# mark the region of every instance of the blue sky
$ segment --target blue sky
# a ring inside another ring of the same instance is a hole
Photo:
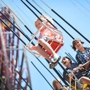
[[[43,0],[46,4],[54,10],[60,15],[74,27],[88,39],[90,38],[90,5],[90,1],[88,0]],[[16,15],[17,15],[20,20],[18,20],[17,18],[17,22],[19,23],[20,27],[23,31],[28,36],[31,38],[32,38],[31,34],[27,31],[23,25],[23,24],[25,25],[27,25],[34,34],[37,30],[34,25],[34,21],[36,20],[36,16],[19,0],[3,0],[13,11]],[[30,62],[31,61],[33,62],[46,78],[52,86],[52,82],[54,79],[51,75],[37,60],[32,54],[27,51],[28,60],[30,69],[31,78],[33,90],[52,90],[52,89],[43,78],[33,66]],[[39,8],[33,1],[34,0],[28,0],[43,14],[47,14],[41,10],[43,9],[54,19],[59,23],[75,38],[79,38],[85,42],[84,46],[90,46],[90,44],[78,34],[63,21],[55,14],[46,6],[39,0],[35,0],[36,3],[42,7],[42,9]],[[72,50],[73,49],[69,46],[72,45],[72,40],[73,40],[70,36],[66,34],[64,30],[62,29],[54,22],[54,25],[63,33],[64,39],[64,45],[58,53],[61,57],[66,56],[65,52],[70,53],[75,59],[75,56],[76,52]],[[41,57],[39,58],[50,71],[51,72],[58,78],[59,78],[56,74],[52,69],[49,69],[49,67],[46,61]],[[31,7],[29,8],[32,8],[39,17],[41,15],[36,11],[24,0],[23,1]],[[23,40],[28,44],[29,43],[23,35],[22,36]],[[56,69],[61,71],[62,72],[63,72],[61,68],[60,68],[57,64]],[[4,3],[0,0],[0,5],[4,6]],[[34,40],[34,41],[37,45],[37,41]],[[22,24],[20,21],[21,20],[24,23]]]

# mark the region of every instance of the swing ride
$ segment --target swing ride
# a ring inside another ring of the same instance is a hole
[[[26,47],[29,46],[33,46],[37,45],[35,44],[36,43],[38,44],[38,40],[37,36],[39,32],[39,30],[38,30],[34,33],[29,29],[27,25],[26,26],[15,13],[11,10],[9,6],[7,6],[3,0],[1,1],[5,4],[4,8],[3,5],[0,10],[0,90],[33,90],[31,81],[32,77],[31,72],[32,74],[32,70],[30,70],[29,64],[30,62],[34,67],[37,71],[38,71],[48,84],[51,88],[53,90],[55,89],[52,86],[45,77],[39,70],[31,60],[29,63],[28,56],[27,52],[28,50],[29,54],[34,56],[40,63],[50,74],[54,78],[56,79],[55,75],[50,71],[50,67],[49,70],[44,64],[42,60],[39,60],[39,56],[42,56],[49,65],[50,62],[46,59],[39,53],[35,51],[35,52]],[[37,14],[32,10],[35,9],[41,16],[43,15],[30,1],[26,0],[27,3],[24,2],[26,1],[21,0],[21,3],[26,7],[39,19],[43,26],[47,28],[48,30],[48,31],[43,33],[43,37],[44,35],[45,37],[46,42],[50,45],[54,52],[57,53],[63,48],[64,44],[64,37],[62,32],[58,29],[56,27],[46,16],[44,16],[45,20],[53,27],[50,27],[44,22],[39,18],[38,14]],[[86,41],[90,43],[90,41],[85,37],[75,28],[63,18],[55,11],[51,8],[43,1],[41,0],[41,2],[45,5],[54,13],[60,18],[74,30],[83,37]],[[70,84],[65,80],[64,80],[61,71],[60,74],[56,68],[51,69],[53,70],[64,84],[65,85],[69,86],[69,90],[79,90],[79,89],[76,88],[76,84],[74,86]],[[63,27],[53,18],[42,9],[36,2],[37,1],[32,0],[32,2],[33,2],[49,16],[58,26],[62,29],[73,39],[75,38]],[[24,30],[22,30],[20,25],[18,23],[18,19],[23,24],[26,29],[27,30],[29,31],[31,35],[31,39],[26,35]],[[40,45],[40,47],[50,58],[54,57],[52,55],[44,46]],[[86,84],[84,84],[80,90],[85,90],[90,90],[90,86]],[[62,64],[58,61],[56,65],[59,66],[64,71],[65,69]],[[23,40],[21,36],[23,35],[29,43],[28,44],[27,46],[26,41]],[[75,82],[77,82],[78,79],[75,77]],[[71,70],[71,73],[75,76],[74,74]],[[67,54],[68,56],[72,58],[71,56]],[[34,39],[36,42],[34,44]],[[50,38],[46,38],[46,36],[48,37]],[[31,7],[28,6],[30,5]]]

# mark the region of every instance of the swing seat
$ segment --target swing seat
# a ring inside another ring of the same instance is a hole
[[[49,40],[48,42],[54,51],[57,53],[61,48],[64,44],[65,43],[56,42],[58,41]],[[48,51],[43,48],[50,57],[51,55],[52,54],[48,52]]]
[[[88,86],[89,85],[85,84],[83,85],[83,89],[76,89],[77,90],[85,90]],[[74,87],[76,86],[71,85],[71,88],[74,89],[76,88]]]

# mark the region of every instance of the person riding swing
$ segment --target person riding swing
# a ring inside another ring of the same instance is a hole
[[[57,55],[58,50],[63,46],[63,38],[62,33],[55,28],[48,22],[44,15],[41,15],[40,18],[43,22],[43,24],[38,18],[35,22],[35,26],[40,32],[38,39],[38,45],[32,46],[28,46],[29,50],[35,50],[46,59],[49,60],[50,64],[49,63],[50,67],[49,65],[50,68],[54,68],[57,64],[61,57]],[[60,34],[58,33],[60,32]]]

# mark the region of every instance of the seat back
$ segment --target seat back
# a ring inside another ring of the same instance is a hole
[[[48,42],[54,51],[57,53],[64,44],[62,43],[56,42],[58,41],[49,40]],[[43,48],[50,57],[51,55],[52,54]]]

